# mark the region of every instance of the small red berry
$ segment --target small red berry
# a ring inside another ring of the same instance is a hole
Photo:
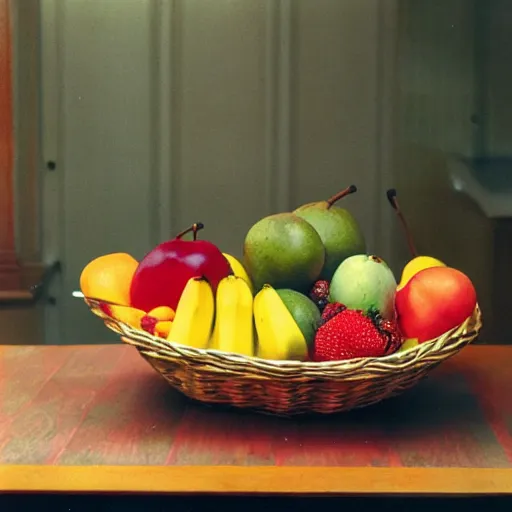
[[[346,309],[346,306],[340,303],[336,302],[337,303],[328,303],[325,307],[322,313],[322,317],[323,323],[325,323],[342,311]]]
[[[310,292],[309,296],[316,305],[322,311],[328,303],[329,291],[329,282],[325,280],[320,280],[315,282]]]
[[[142,329],[150,334],[154,335],[155,333],[155,329],[157,322],[158,324],[158,319],[154,317],[147,315],[145,315],[141,320],[141,325]]]

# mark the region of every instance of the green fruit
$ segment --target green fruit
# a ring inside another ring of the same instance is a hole
[[[296,209],[293,213],[302,218],[312,225],[319,234],[326,251],[325,263],[319,278],[330,281],[336,269],[348,257],[366,252],[366,245],[363,233],[354,217],[345,209],[335,206],[334,203],[343,197],[357,190],[355,186],[351,186],[328,200],[305,204]]]
[[[394,275],[388,266],[382,259],[372,255],[361,254],[348,257],[336,270],[330,284],[329,301],[334,302],[340,302],[350,309],[358,309],[368,312],[371,308],[375,308],[379,311],[383,318],[392,319],[394,315],[394,301],[397,284]]]
[[[290,213],[281,213],[265,217],[252,226],[246,236],[244,244],[244,266],[251,278],[256,292],[265,284],[269,284],[275,288],[289,288],[299,291],[307,292],[318,278],[324,264],[325,256],[325,250],[319,235],[313,227],[304,220]]]
[[[277,289],[276,291],[302,332],[310,349],[313,344],[317,328],[321,319],[321,315],[319,309],[311,299],[303,294],[291,289]]]

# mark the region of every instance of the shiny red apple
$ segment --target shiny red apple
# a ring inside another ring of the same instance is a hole
[[[420,343],[434,339],[463,323],[466,319],[472,315],[477,303],[477,296],[476,291],[469,277],[459,270],[449,267],[432,267],[422,270],[413,276],[405,286],[396,292],[395,303],[398,324],[404,338],[417,338]]]
[[[168,306],[175,310],[187,282],[194,277],[206,277],[215,293],[219,281],[232,273],[232,269],[220,250],[211,242],[204,240],[197,240],[197,231],[205,226],[198,223],[181,233],[174,239],[162,243],[146,255],[139,264],[132,279],[130,293],[132,306],[147,312],[159,306]],[[194,240],[183,240],[182,237],[191,231],[194,235]]]

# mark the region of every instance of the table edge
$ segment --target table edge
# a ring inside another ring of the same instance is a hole
[[[327,495],[512,495],[512,468],[467,468],[375,467],[339,467],[195,466],[64,466],[24,465],[0,465],[0,493],[33,492],[134,493],[189,494],[252,494]]]

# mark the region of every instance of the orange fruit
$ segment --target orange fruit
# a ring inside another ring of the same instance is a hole
[[[155,326],[154,335],[158,336],[162,338],[167,338],[171,329],[172,321],[158,321]]]
[[[172,321],[175,316],[175,311],[171,308],[167,306],[161,306],[156,308],[155,308],[148,313],[148,316],[152,317],[159,321]]]
[[[82,292],[85,296],[104,300],[127,306],[130,305],[130,293],[131,281],[139,263],[132,256],[126,253],[112,253],[95,258],[84,267],[80,276],[80,287]]]

